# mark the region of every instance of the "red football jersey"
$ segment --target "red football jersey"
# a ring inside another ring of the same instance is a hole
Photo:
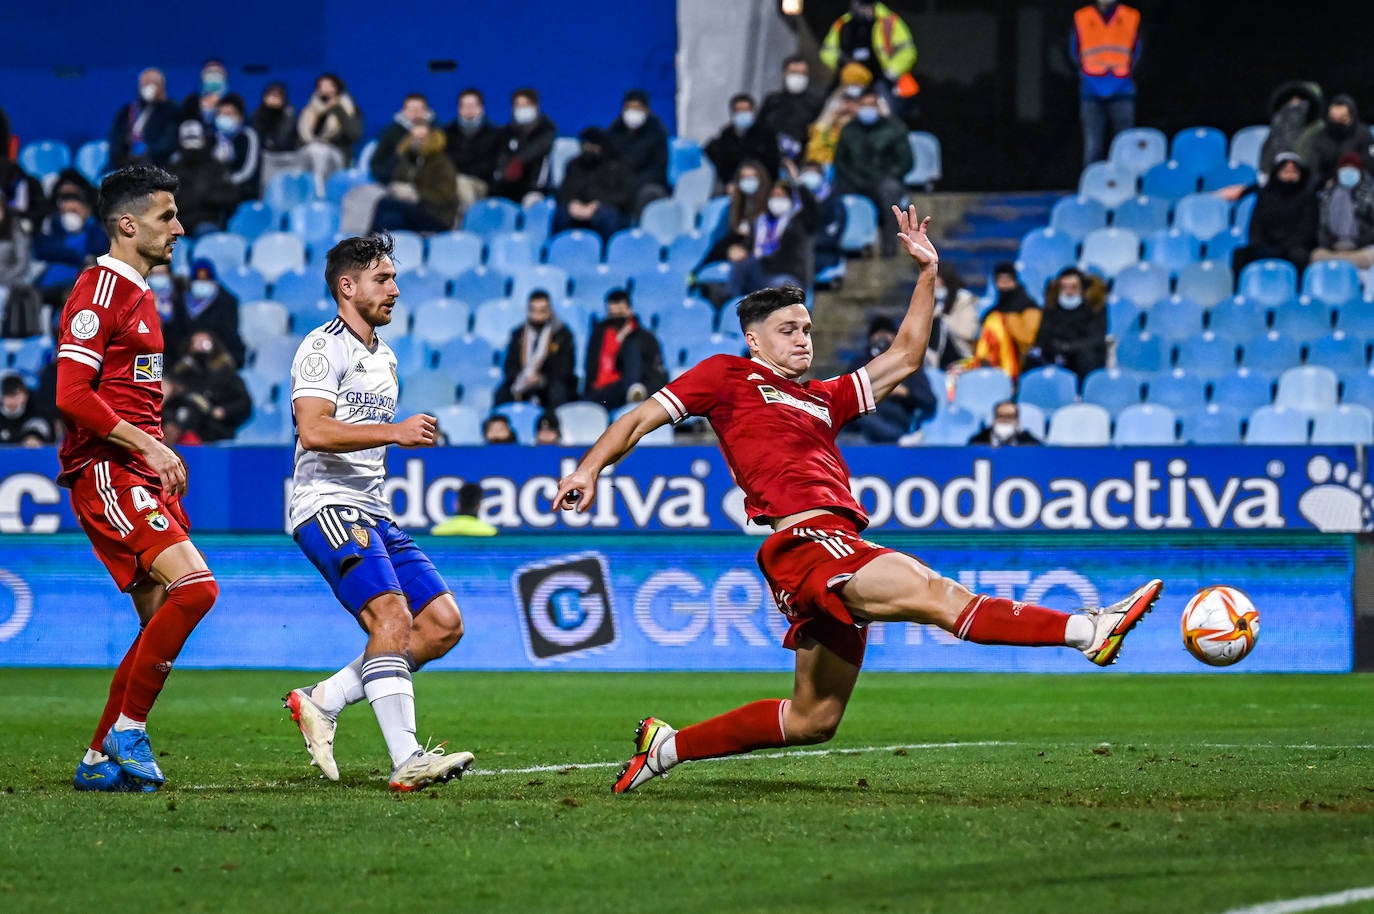
[[[75,378],[88,383],[117,417],[162,440],[163,332],[155,301],[142,277],[129,265],[108,255],[98,258],[97,265],[80,274],[62,312],[57,354],[58,388]],[[84,467],[96,461],[112,461],[151,479],[157,478],[142,456],[105,439],[99,430],[71,424],[59,450],[60,468],[59,482],[66,484]]]
[[[653,395],[676,424],[693,415],[705,417],[717,434],[719,445],[735,479],[745,494],[745,506],[750,519],[777,518],[816,508],[835,508],[853,517],[861,529],[867,525],[867,514],[851,494],[848,468],[835,442],[839,431],[849,421],[876,408],[868,375],[864,369],[828,380],[800,382],[783,377],[762,362],[738,356],[716,355],[705,360]]]

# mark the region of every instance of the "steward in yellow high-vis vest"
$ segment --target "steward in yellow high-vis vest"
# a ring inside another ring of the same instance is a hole
[[[917,50],[910,30],[898,15],[882,3],[853,2],[850,11],[835,20],[824,39],[819,53],[822,63],[835,73],[844,65],[851,62],[862,64],[873,73],[875,80],[892,86],[909,74],[917,61]]]

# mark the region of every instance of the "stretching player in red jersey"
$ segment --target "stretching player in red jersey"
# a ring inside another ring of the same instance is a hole
[[[79,277],[61,315],[57,357],[57,404],[69,429],[59,451],[59,483],[70,488],[72,507],[94,550],[122,592],[129,593],[141,627],[114,674],[106,706],[73,780],[77,790],[153,791],[165,780],[146,734],[146,720],[185,641],[218,596],[218,586],[202,555],[188,539],[189,524],[179,500],[188,485],[185,463],[162,440],[163,335],[155,300],[144,280],[154,266],[170,263],[175,244],[183,234],[173,195],[179,183],[173,175],[153,166],[134,166],[111,173],[101,184],[98,212],[112,249]]]
[[[612,791],[624,794],[681,762],[828,740],[835,734],[860,672],[869,622],[901,621],[933,624],[975,643],[1074,647],[1103,667],[1117,659],[1122,640],[1157,600],[1163,584],[1152,580],[1116,604],[1070,614],[989,595],[976,595],[910,556],[862,539],[867,514],[851,494],[848,468],[834,443],[844,424],[867,412],[921,366],[931,326],[938,252],[927,235],[928,221],[895,207],[902,243],[921,269],[907,313],[892,346],[857,371],[826,381],[799,381],[812,362],[811,320],[800,288],[767,288],[746,296],[737,309],[752,358],[718,354],[698,364],[609,427],[559,486],[556,503],[578,511],[588,511],[595,497],[595,480],[603,468],[623,458],[646,433],[694,415],[707,417],[744,496],[749,518],[774,528],[758,553],[758,562],[778,606],[791,623],[783,644],[797,653],[792,697],[757,701],[679,731],[650,716],[639,723],[635,753],[617,778]]]

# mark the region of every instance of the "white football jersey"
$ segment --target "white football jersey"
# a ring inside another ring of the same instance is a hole
[[[337,318],[307,334],[296,354],[291,368],[292,402],[301,397],[319,398],[335,403],[334,419],[349,424],[393,423],[395,417],[398,389],[395,353],[377,336],[375,351],[370,351],[342,320]],[[383,495],[386,446],[345,453],[325,453],[303,449],[298,436],[295,447],[293,488],[289,505],[289,523],[292,531],[327,505],[346,505],[360,508],[374,516],[390,518],[392,510]]]

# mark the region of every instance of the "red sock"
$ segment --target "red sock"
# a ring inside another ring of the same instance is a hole
[[[164,684],[181,649],[191,632],[212,606],[218,594],[218,587],[211,572],[207,570],[188,575],[169,585],[167,598],[145,627],[131,672],[121,712],[133,721],[145,721]]]
[[[781,718],[785,702],[782,698],[756,701],[702,722],[684,728],[676,734],[677,755],[680,761],[709,758],[743,753],[759,749],[787,746]]]
[[[998,644],[1032,646],[1064,646],[1066,628],[1069,614],[1034,605],[986,595],[977,595],[969,602],[955,622],[954,634],[962,640],[983,644]]]
[[[117,718],[121,710],[132,667],[135,661],[142,634],[141,630],[131,644],[116,670],[111,681],[107,701],[89,747],[97,752],[102,751],[103,740]]]

